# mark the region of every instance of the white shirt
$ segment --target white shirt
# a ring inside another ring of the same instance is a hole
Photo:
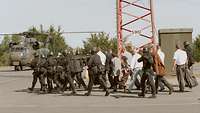
[[[137,53],[136,52],[133,56],[132,60],[131,61],[131,69],[140,68],[144,67],[143,66],[143,62],[138,62],[138,59],[141,58],[141,55]]]
[[[115,76],[117,76],[117,71],[119,70],[121,73],[121,61],[118,57],[114,57],[112,60],[112,61],[114,65],[114,70],[113,71]]]
[[[165,55],[164,52],[161,51],[161,49],[158,49],[157,54],[158,54],[160,58],[162,63],[164,64]]]
[[[173,58],[176,62],[177,65],[184,65],[187,61],[187,53],[184,51],[180,49],[177,49],[175,53],[174,52],[174,57]]]
[[[101,51],[100,50],[97,54],[101,57],[100,58],[102,65],[105,65],[106,61],[106,55]]]
[[[129,66],[130,64],[131,66],[132,57],[133,57],[131,53],[127,51],[126,50],[123,54],[123,56],[125,56],[127,58]]]

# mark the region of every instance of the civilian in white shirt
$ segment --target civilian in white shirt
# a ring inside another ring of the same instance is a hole
[[[106,62],[106,55],[102,52],[100,47],[98,47],[97,50],[98,50],[97,54],[100,58],[102,65],[105,66]],[[106,73],[102,75],[102,77],[105,83],[106,83],[107,83],[106,72],[104,72]],[[100,85],[100,88],[102,88],[104,87]],[[107,85],[108,84],[106,84],[106,85]]]
[[[160,46],[157,46],[157,53],[159,56],[163,64],[166,64],[164,62],[165,56],[164,52],[161,50]]]
[[[99,51],[97,53],[100,57],[102,64],[103,65],[105,66],[106,60],[106,55],[102,52],[100,48],[98,48]]]
[[[130,64],[132,71],[130,82],[128,88],[128,92],[132,92],[131,91],[137,79],[140,83],[141,77],[140,78],[141,74],[140,76],[142,70],[143,64],[143,62],[138,62],[138,59],[141,58],[141,55],[137,53],[135,49],[133,51],[133,56],[131,62],[131,66]],[[139,88],[141,87],[136,87]]]
[[[179,45],[176,45],[176,50],[173,57],[174,62],[173,65],[173,71],[174,71],[176,67],[176,71],[177,79],[179,84],[179,88],[180,92],[184,92],[185,82],[184,84],[184,80],[186,73],[185,75],[186,70],[185,65],[187,61],[187,53],[185,51],[181,50]]]

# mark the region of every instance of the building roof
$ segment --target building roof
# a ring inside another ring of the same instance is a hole
[[[157,32],[162,33],[192,33],[193,32],[193,28],[173,28],[171,29],[161,29]]]

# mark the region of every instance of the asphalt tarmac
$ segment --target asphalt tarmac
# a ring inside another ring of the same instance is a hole
[[[11,70],[11,68],[1,68],[0,71],[0,113],[200,113],[200,85],[192,89],[186,88],[186,92],[182,93],[178,92],[177,81],[175,77],[168,77],[169,82],[173,84],[175,91],[172,95],[168,95],[167,89],[163,92],[159,92],[156,99],[151,99],[147,97],[151,95],[149,94],[146,95],[146,98],[138,98],[137,93],[141,91],[137,90],[133,90],[133,93],[129,94],[120,91],[116,93],[112,93],[107,97],[104,96],[105,92],[95,87],[90,97],[82,95],[86,92],[81,89],[77,89],[77,95],[74,96],[70,95],[70,91],[67,91],[62,94],[40,94],[38,90],[39,86],[38,82],[34,92],[30,93],[27,89],[31,85],[32,79],[32,74],[31,76],[32,71],[29,70],[16,72]]]

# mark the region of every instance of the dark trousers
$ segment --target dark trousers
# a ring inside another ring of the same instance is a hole
[[[184,81],[186,73],[185,65],[177,65],[176,68],[176,72],[177,78],[179,85],[179,89],[180,91],[184,91],[185,83]]]
[[[81,72],[76,72],[78,73],[72,73],[72,77],[74,81],[75,78],[76,76],[77,82],[79,84],[79,88],[81,84],[86,90],[87,88],[87,87],[82,77],[81,76]]]
[[[106,72],[108,73],[108,79],[110,84],[110,88],[113,88],[115,81],[114,83],[113,72],[114,71],[110,70]]]
[[[141,85],[142,93],[144,96],[145,93],[145,89],[146,81],[147,79],[151,88],[152,95],[155,95],[156,94],[156,90],[154,81],[153,76],[153,71],[151,70],[143,70],[144,73],[143,74],[141,80]]]
[[[53,84],[54,74],[54,67],[52,66],[50,67],[48,67],[47,70],[47,79],[48,91],[51,92],[53,88]]]
[[[63,88],[62,80],[63,82],[65,78],[62,76],[64,76],[64,72],[57,72],[54,76],[53,82],[55,83],[59,91],[60,90]]]
[[[47,73],[47,80],[48,90],[51,91],[52,91],[53,87],[53,78],[54,74],[52,73]]]
[[[88,94],[91,94],[92,88],[94,83],[95,77],[99,77],[97,78],[99,83],[105,90],[106,91],[108,91],[108,89],[106,85],[105,80],[103,78],[103,74],[99,73],[98,74],[94,74],[92,70],[88,70],[89,74],[89,79],[88,90]]]
[[[156,88],[156,92],[157,92],[159,84],[159,82],[163,84],[170,90],[172,90],[172,86],[171,85],[164,77],[165,76],[161,76],[157,75],[156,77],[155,84]],[[163,87],[164,87],[164,86],[163,85]]]
[[[67,85],[69,82],[72,92],[75,93],[76,92],[74,82],[73,84],[73,80],[71,76],[70,72],[65,72],[66,82]]]
[[[40,90],[44,91],[45,89],[45,83],[44,76],[45,72],[43,73],[42,73],[39,71],[34,71],[33,74],[33,78],[31,90],[32,88],[33,90],[36,84],[38,79],[39,79],[40,85],[41,85],[41,89]]]
[[[114,82],[113,87],[114,91],[117,91],[117,86],[119,82],[119,76],[114,76]]]

